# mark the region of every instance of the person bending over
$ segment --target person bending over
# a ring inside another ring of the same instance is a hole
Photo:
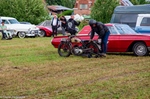
[[[91,32],[90,39],[91,42],[94,36],[96,32],[97,33],[99,37],[98,39],[102,38],[101,39],[101,47],[102,51],[101,49],[101,55],[106,57],[107,50],[107,46],[108,38],[110,34],[110,32],[108,28],[107,29],[107,25],[106,27],[102,22],[97,22],[96,20],[92,19],[89,21],[89,24],[91,28]]]

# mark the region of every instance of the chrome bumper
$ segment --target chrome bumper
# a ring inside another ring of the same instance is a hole
[[[39,30],[31,30],[27,32],[26,35],[28,35],[31,34],[29,35],[33,34],[37,36],[39,34]]]
[[[26,36],[37,36],[34,34],[26,34]]]
[[[30,34],[35,34],[39,33],[39,30],[32,30],[27,32]]]

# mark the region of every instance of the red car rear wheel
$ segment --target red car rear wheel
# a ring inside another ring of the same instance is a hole
[[[146,45],[142,42],[138,42],[136,43],[135,43],[133,47],[133,51],[134,55],[139,56],[144,56],[148,55],[148,50]]]

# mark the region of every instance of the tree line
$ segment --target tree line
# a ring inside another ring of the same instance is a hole
[[[71,8],[73,8],[75,1],[76,0],[45,0],[46,2],[46,6],[44,2],[43,4],[43,0],[0,0],[0,16],[4,16],[15,17],[17,20],[22,21],[26,21],[30,22],[34,24],[37,24],[44,20],[49,19],[50,19],[48,10],[47,9],[47,5],[60,5],[65,6]]]
[[[48,13],[42,0],[0,0],[0,16],[5,16],[14,17],[20,21],[26,21],[30,22],[34,24],[38,24],[40,22],[44,20],[48,17]]]
[[[61,5],[66,7],[73,8],[76,0],[45,0],[48,5]]]
[[[43,2],[43,0],[0,0],[0,16],[5,16],[14,17],[20,21],[26,21],[30,22],[34,24],[37,24],[44,20],[49,19],[49,14],[47,9],[47,5],[60,5],[65,6],[71,8],[73,8],[76,0],[45,0],[46,2],[46,6]],[[112,14],[115,7],[119,5],[119,2],[116,0],[96,0],[94,6],[92,8],[91,13],[91,17],[99,21],[99,20],[105,23],[109,22]],[[149,3],[144,0],[130,0],[134,5],[138,4],[142,4]]]

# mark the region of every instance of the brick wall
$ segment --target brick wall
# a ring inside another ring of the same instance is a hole
[[[94,4],[95,0],[76,0],[76,2],[74,8],[74,14],[87,15],[89,15],[91,12],[91,8]],[[88,7],[86,9],[82,9],[81,6],[81,5],[85,5]]]
[[[87,15],[88,15],[92,12],[89,10],[74,10],[74,14]]]

